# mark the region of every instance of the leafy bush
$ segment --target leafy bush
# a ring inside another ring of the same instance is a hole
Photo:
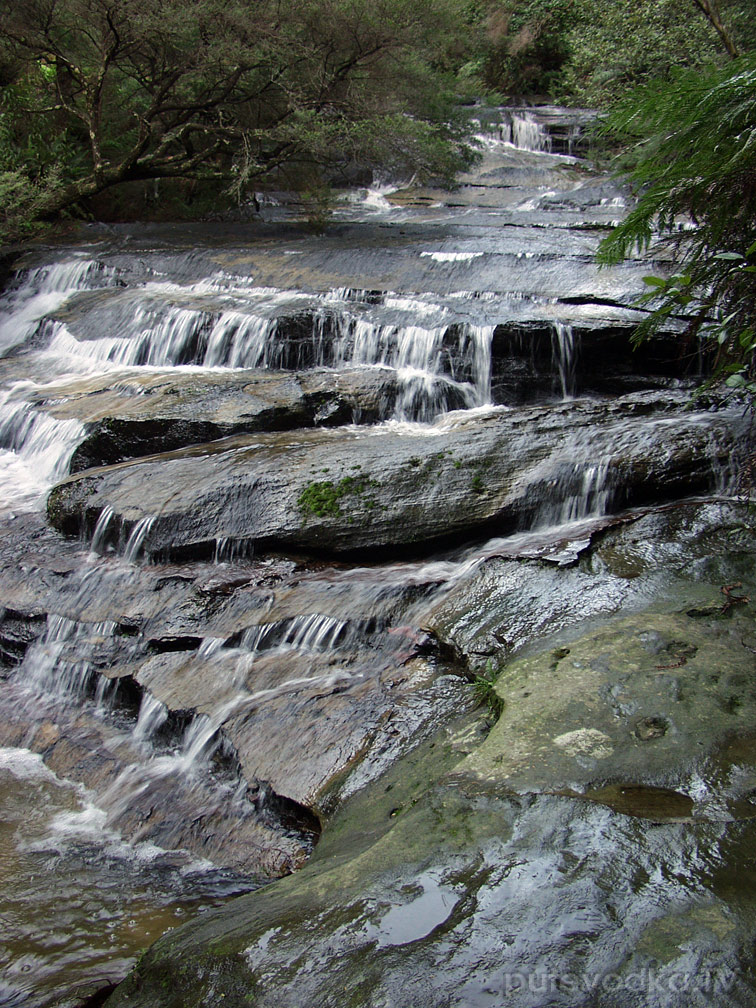
[[[650,314],[640,334],[649,335],[671,315],[684,315],[690,332],[718,347],[719,371],[729,375],[729,384],[754,388],[756,333],[756,55],[704,72],[678,71],[670,81],[650,83],[618,105],[608,117],[603,131],[629,148],[624,167],[639,200],[624,222],[602,243],[599,255],[603,263],[617,263],[636,250],[644,251],[657,239],[672,248],[678,266],[672,278],[648,277]]]

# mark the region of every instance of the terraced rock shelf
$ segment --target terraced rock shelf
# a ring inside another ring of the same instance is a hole
[[[0,793],[8,810],[3,881],[15,909],[1,960],[0,1000],[12,1005],[75,1006],[126,977],[106,1003],[117,1008],[338,1005],[428,1008],[752,1004],[754,901],[750,878],[756,779],[752,515],[738,497],[744,410],[716,393],[690,397],[708,362],[685,340],[679,319],[643,348],[632,349],[643,275],[666,264],[638,260],[599,272],[593,258],[600,238],[625,211],[626,194],[580,159],[585,113],[504,109],[500,132],[480,136],[481,161],[454,189],[349,193],[324,235],[312,235],[288,208],[266,206],[250,225],[91,227],[76,245],[31,249],[16,261],[0,324],[0,559]]]

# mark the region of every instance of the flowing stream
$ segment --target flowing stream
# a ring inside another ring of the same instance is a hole
[[[489,632],[484,599],[469,605],[444,644],[444,612],[495,563],[512,563],[506,653],[517,654],[540,634],[618,608],[609,575],[582,597],[569,577],[529,594],[518,579],[528,563],[568,569],[595,535],[629,507],[639,515],[691,495],[727,495],[733,485],[731,432],[741,422],[734,412],[684,409],[698,363],[680,360],[674,325],[650,350],[633,353],[629,339],[639,316],[632,303],[648,264],[631,263],[598,273],[592,259],[600,235],[623,210],[623,194],[579,159],[585,116],[514,108],[480,120],[481,162],[452,193],[384,188],[349,194],[324,237],[310,236],[285,210],[268,207],[252,224],[97,228],[78,246],[33,250],[20,260],[4,296],[0,326],[0,514],[5,536],[1,587],[0,760],[2,919],[0,1002],[30,1008],[70,1005],[123,976],[142,948],[186,915],[299,868],[309,858],[332,803],[352,796],[473,700],[468,681],[488,659],[473,649],[460,659],[460,641]],[[45,511],[48,492],[71,472],[83,496]],[[297,501],[318,535],[291,528]],[[345,518],[348,501],[367,502],[357,521]],[[506,499],[488,505],[494,482],[506,487]],[[290,477],[295,488],[279,508],[280,483]],[[477,461],[469,446],[490,445]],[[511,456],[512,472],[496,469]]]

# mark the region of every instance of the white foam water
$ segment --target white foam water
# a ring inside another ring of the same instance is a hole
[[[70,458],[84,434],[84,426],[77,420],[60,420],[22,400],[23,393],[36,388],[30,383],[15,383],[10,389],[0,393],[0,473],[6,476],[0,482],[0,507],[38,508],[42,506],[46,492],[51,485],[66,474]]]
[[[66,261],[35,268],[23,275],[20,283],[5,296],[0,304],[0,355],[25,343],[34,333],[42,319],[59,309],[71,295],[79,291],[110,285],[117,282],[115,271],[104,266],[97,261],[86,258],[75,258]]]

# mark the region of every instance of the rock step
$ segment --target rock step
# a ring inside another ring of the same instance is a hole
[[[399,388],[396,372],[388,368],[351,368],[338,371],[322,370],[300,373],[255,370],[184,372],[128,372],[62,381],[34,392],[27,398],[31,406],[61,420],[76,419],[84,424],[86,435],[74,452],[70,464],[71,472],[202,443],[236,434],[355,423],[374,423],[392,412]]]
[[[212,554],[221,543],[233,542],[335,555],[410,547],[416,550],[493,529],[498,533],[562,521],[713,488],[733,456],[740,422],[732,412],[689,412],[682,397],[637,393],[608,402],[577,400],[556,406],[450,414],[433,427],[410,426],[304,431],[233,438],[68,477],[51,491],[47,515],[54,526],[71,535],[96,531],[100,541],[124,541],[127,555],[188,557]]]

